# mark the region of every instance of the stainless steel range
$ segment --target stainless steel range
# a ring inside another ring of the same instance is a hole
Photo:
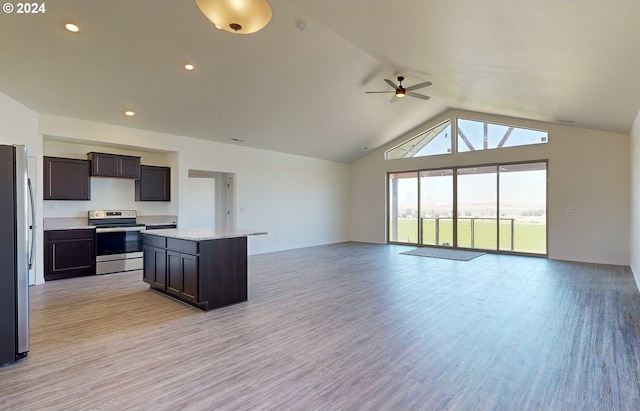
[[[143,269],[142,236],[141,231],[145,229],[144,224],[137,224],[137,214],[135,210],[90,210],[88,224],[96,226],[96,274],[105,274],[126,271]]]

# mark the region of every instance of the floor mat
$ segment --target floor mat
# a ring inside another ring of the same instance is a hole
[[[441,248],[425,247],[421,247],[406,252],[402,252],[401,254],[417,256],[448,259],[464,261],[469,261],[486,253],[483,252],[472,251],[466,250],[458,250]]]

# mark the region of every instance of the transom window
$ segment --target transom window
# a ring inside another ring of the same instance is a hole
[[[467,152],[537,144],[543,144],[548,142],[548,132],[543,130],[537,130],[473,120],[458,118],[455,124],[455,130],[452,130],[452,123],[451,119],[437,125],[417,135],[385,152],[385,159],[390,160],[448,154],[455,152]],[[451,138],[457,134],[457,138]]]
[[[451,134],[451,120],[448,120],[420,134],[389,150],[385,154],[385,159],[389,160],[394,159],[420,157],[451,153],[452,149]]]
[[[510,126],[478,121],[464,119],[460,118],[457,122],[457,152],[463,152],[492,149],[535,144],[545,144],[548,140],[548,133],[544,131],[521,128]]]

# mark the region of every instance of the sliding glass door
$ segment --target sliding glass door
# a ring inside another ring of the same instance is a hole
[[[546,240],[547,236],[546,215],[547,193],[547,179],[546,162],[501,165],[499,169],[500,250],[513,251],[517,252],[546,254],[547,250]]]
[[[418,172],[409,172],[407,173],[399,173],[389,174],[389,241],[401,243],[407,243],[418,244]]]
[[[419,175],[420,201],[420,235],[421,239],[420,243],[426,245],[432,245],[453,246],[454,242],[453,229],[453,169],[443,169],[439,170],[421,171]]]
[[[482,167],[458,168],[457,173],[457,241],[458,247],[496,250],[498,242],[497,221],[497,166],[484,166]]]
[[[474,167],[463,167],[389,174],[389,242],[490,250],[534,254],[547,254],[546,206],[547,202],[547,161],[526,163],[486,165]]]

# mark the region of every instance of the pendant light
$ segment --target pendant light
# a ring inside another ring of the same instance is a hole
[[[219,28],[232,33],[241,34],[248,34],[256,32],[265,27],[271,19],[272,13],[270,6],[266,0],[196,0],[196,4],[204,15]]]

